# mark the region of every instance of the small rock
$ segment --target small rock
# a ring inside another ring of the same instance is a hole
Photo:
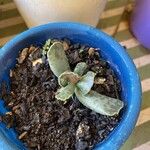
[[[5,115],[9,115],[12,116],[12,112],[6,112]]]
[[[102,137],[104,132],[105,132],[105,129],[101,129],[103,130],[98,131],[99,136]]]
[[[33,74],[35,74],[38,76],[39,74],[38,75],[37,74],[40,69],[41,65],[42,64],[38,63],[34,66],[33,67]]]
[[[99,64],[99,62],[100,61],[96,60],[94,62],[95,65]]]
[[[78,140],[75,145],[75,149],[78,150],[86,150],[87,147],[88,149],[88,143],[86,141]]]
[[[87,134],[88,134],[90,127],[86,124],[84,123],[86,122],[81,122],[78,127],[77,131],[76,132],[76,139],[79,139],[83,137]]]
[[[94,83],[97,84],[105,84],[103,83],[107,80],[106,79],[101,77],[97,77],[96,79],[95,77]]]
[[[89,56],[93,56],[94,55],[95,49],[93,48],[89,48],[88,52]]]
[[[10,77],[13,77],[13,72],[14,71],[10,70],[10,75],[9,73]]]
[[[15,98],[16,98],[16,96],[14,92],[12,91],[10,92],[12,97]]]
[[[13,102],[9,102],[8,105],[10,107],[14,105],[14,103]]]
[[[40,121],[40,115],[37,113],[36,112],[33,118],[33,120],[35,123],[39,123]]]
[[[11,109],[14,111],[20,107],[19,103],[18,105],[15,106]]]
[[[44,82],[42,84],[43,88],[47,89],[51,89],[51,82],[49,81]]]
[[[42,64],[42,59],[40,57],[39,59],[32,61],[32,65],[34,66],[38,63]]]
[[[28,130],[32,127],[28,126],[23,126],[23,130],[29,131]]]
[[[79,52],[79,54],[85,51],[82,49],[80,49]]]

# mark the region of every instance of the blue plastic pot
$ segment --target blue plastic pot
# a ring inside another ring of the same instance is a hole
[[[14,67],[16,61],[15,61],[19,51],[25,47],[29,46],[32,44],[43,44],[46,39],[51,38],[68,38],[75,42],[79,42],[93,47],[100,48],[102,56],[108,61],[111,66],[115,71],[118,77],[121,81],[122,87],[122,98],[126,105],[122,112],[122,119],[119,124],[103,142],[96,145],[94,150],[118,150],[121,146],[127,139],[131,133],[135,125],[140,111],[141,101],[141,89],[140,80],[137,71],[133,62],[128,55],[122,46],[111,37],[101,31],[89,26],[75,23],[53,23],[44,25],[30,29],[22,33],[6,44],[0,51],[0,84],[3,80],[9,84],[9,80],[8,73],[10,68]],[[8,150],[17,149],[17,147],[22,150],[26,149],[23,145],[17,138],[17,133],[12,129],[7,129],[4,123],[0,123],[0,145],[3,146],[3,150]],[[7,111],[4,107],[3,102],[4,101],[0,100],[0,114],[3,114]],[[9,85],[7,89],[9,90]]]

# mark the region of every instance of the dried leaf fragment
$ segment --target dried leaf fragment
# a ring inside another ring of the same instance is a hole
[[[59,85],[64,87],[64,86],[68,85],[68,83],[76,84],[81,78],[79,75],[73,72],[69,71],[65,71],[65,72],[61,74],[58,78],[58,81]]]
[[[69,48],[69,46],[67,42],[63,41],[64,52],[65,50],[66,52]]]
[[[20,54],[18,59],[17,59],[19,64],[22,64],[23,62],[26,58],[28,54],[28,50],[30,50],[28,48],[24,48]]]
[[[27,136],[27,131],[24,132],[18,137],[20,140],[24,138],[25,136],[26,134]]]

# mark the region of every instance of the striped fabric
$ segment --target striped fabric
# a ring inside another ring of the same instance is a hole
[[[105,10],[101,16],[101,19],[97,27],[97,28],[101,28],[103,31],[116,38],[121,44],[121,45],[126,46],[128,54],[133,58],[135,64],[138,69],[141,79],[143,94],[143,101],[140,116],[139,118],[135,129],[130,137],[123,147],[122,150],[146,150],[150,149],[150,55],[149,51],[139,44],[139,42],[134,38],[129,30],[129,24],[128,24],[130,13],[131,15],[132,8],[134,4],[133,0],[109,0],[109,1]],[[24,21],[17,10],[15,4],[11,1],[13,0],[0,0],[0,46],[2,46],[13,37],[17,34],[27,29],[27,27],[24,22]]]

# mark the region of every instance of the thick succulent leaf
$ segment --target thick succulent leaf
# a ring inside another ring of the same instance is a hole
[[[58,78],[58,81],[59,85],[64,87],[69,83],[76,84],[81,78],[79,75],[73,72],[69,71],[65,71],[65,72],[61,74]]]
[[[68,70],[70,70],[70,69],[67,57],[66,56],[62,43],[58,42],[56,42],[52,44],[49,49],[47,53],[47,55],[50,67],[53,72],[57,77],[64,72]]]
[[[56,93],[55,98],[62,101],[66,101],[68,99],[74,94],[75,87],[76,86],[72,84],[68,84],[66,87],[62,87],[59,89],[58,90]]]
[[[91,89],[94,83],[95,73],[91,71],[88,71],[90,72],[86,72],[88,73],[81,77],[83,78],[78,82],[76,86],[79,88],[83,95],[87,94]]]
[[[74,73],[76,73],[80,76],[82,76],[85,71],[87,68],[87,64],[85,62],[81,62],[77,64],[74,70]]]
[[[123,108],[124,104],[123,102],[117,99],[105,96],[100,94],[96,92],[91,90],[88,94],[84,95],[82,93],[79,89],[76,88],[75,91],[77,97],[81,103],[90,109],[98,113],[109,116],[112,116],[119,113],[119,111]]]

